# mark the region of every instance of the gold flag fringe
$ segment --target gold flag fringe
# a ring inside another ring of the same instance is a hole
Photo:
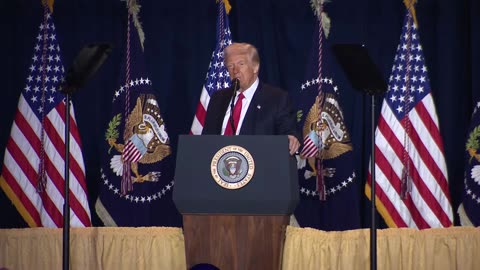
[[[47,5],[49,7],[50,13],[54,14],[53,13],[53,10],[54,0],[42,0],[42,3],[43,5]]]
[[[414,20],[415,25],[418,27],[418,23],[416,15],[415,7],[414,7],[417,0],[403,0],[404,3],[406,7],[410,12]]]
[[[232,7],[230,3],[229,4],[229,0],[223,0],[225,7],[225,8],[227,15],[228,15]]]
[[[232,8],[231,3],[230,5],[229,0],[220,0],[221,1],[225,2],[224,3],[225,9],[227,14],[227,16]],[[219,2],[219,0],[216,0],[217,4]]]

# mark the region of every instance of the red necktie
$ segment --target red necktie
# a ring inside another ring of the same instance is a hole
[[[244,97],[243,93],[240,93],[238,96],[237,101],[235,104],[233,111],[233,120],[235,128],[235,130],[237,130],[239,119],[240,121],[240,117],[242,108],[242,102]],[[233,133],[232,126],[229,119],[225,130],[224,135],[234,135]]]

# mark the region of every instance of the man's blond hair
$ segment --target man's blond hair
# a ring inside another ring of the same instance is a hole
[[[247,43],[232,43],[231,45],[227,46],[224,50],[224,56],[225,62],[230,55],[239,54],[244,54],[248,55],[249,58],[252,63],[258,65],[260,64],[260,60],[258,52],[255,46],[252,45]]]

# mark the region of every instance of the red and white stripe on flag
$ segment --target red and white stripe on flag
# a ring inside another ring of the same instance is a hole
[[[389,227],[407,227],[420,229],[453,226],[453,216],[448,185],[448,178],[442,138],[439,129],[438,119],[431,91],[426,68],[416,26],[411,15],[407,14],[391,75],[389,79],[389,87],[384,99],[375,135],[375,163],[376,197],[377,209]],[[406,171],[409,176],[411,189],[402,198],[402,177]],[[366,195],[371,199],[371,174],[370,170],[366,187]]]
[[[42,192],[37,192],[38,176],[41,152],[40,139],[42,130],[41,123],[36,117],[22,95],[20,99],[17,113],[13,124],[5,153],[1,184],[4,189],[30,227],[62,227],[63,223],[64,185],[65,181],[64,175],[65,146],[64,141],[65,119],[65,104],[61,102],[46,116],[45,121],[44,151],[45,168],[47,179],[46,189]],[[91,226],[90,213],[87,197],[87,190],[85,178],[85,170],[81,150],[80,139],[72,108],[71,113],[70,178],[70,188],[71,226],[78,227]]]
[[[199,102],[197,106],[196,112],[194,118],[191,128],[191,132],[190,133],[194,135],[199,135],[202,133],[204,121],[205,121],[206,113],[210,99],[210,96],[204,86],[202,90]]]
[[[304,145],[302,149],[301,155],[306,158],[309,158],[314,157],[317,155],[318,151],[318,147],[315,143],[310,137],[310,135],[306,135],[304,139]]]
[[[142,155],[135,145],[130,139],[126,145],[125,145],[123,153],[122,153],[124,161],[135,162],[139,161],[142,157]]]

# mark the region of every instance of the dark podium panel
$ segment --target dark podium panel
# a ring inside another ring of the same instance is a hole
[[[178,209],[183,214],[186,256],[188,269],[197,263],[211,263],[222,269],[280,269],[282,251],[286,227],[299,199],[297,171],[295,158],[288,154],[288,136],[226,136],[208,135],[200,136],[180,135],[178,146],[173,199]],[[223,147],[240,146],[249,152],[255,164],[254,173],[249,183],[239,189],[227,189],[221,186],[215,181],[211,171],[212,160]]]

